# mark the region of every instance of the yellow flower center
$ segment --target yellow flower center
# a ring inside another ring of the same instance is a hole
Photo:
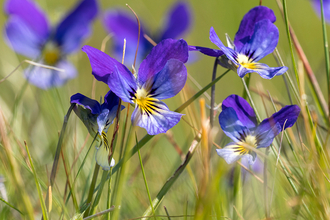
[[[149,96],[148,92],[143,88],[138,88],[133,99],[133,102],[138,105],[138,106],[142,111],[147,113],[148,114],[152,114],[156,112],[154,111],[157,111],[156,101],[157,103],[158,99],[153,98]]]
[[[247,56],[243,54],[238,54],[237,58],[237,62],[244,67],[248,69],[256,69],[257,67],[257,63],[253,63],[251,59]]]
[[[257,146],[257,141],[255,137],[256,136],[248,135],[247,135],[244,140],[244,141],[238,143],[238,147],[235,150],[235,152],[237,152],[242,155],[244,155],[250,152],[248,151],[251,151],[251,148],[256,148]]]
[[[56,64],[60,58],[61,53],[59,47],[54,44],[53,42],[50,42],[46,44],[43,50],[42,55],[44,60],[47,65],[52,65],[52,66]]]

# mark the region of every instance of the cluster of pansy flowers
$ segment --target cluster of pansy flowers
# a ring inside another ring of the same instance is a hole
[[[103,52],[90,46],[83,46],[82,50],[88,55],[92,69],[92,73],[96,79],[107,84],[111,90],[105,95],[103,105],[79,93],[71,96],[71,103],[76,105],[73,110],[83,122],[92,136],[96,138],[97,144],[96,161],[103,169],[107,170],[114,165],[114,160],[110,160],[110,148],[106,134],[116,115],[124,106],[119,106],[119,98],[123,101],[136,105],[131,117],[132,124],[144,128],[150,136],[166,132],[178,123],[183,115],[172,111],[161,100],[173,97],[180,92],[186,83],[187,71],[185,64],[188,59],[190,51],[198,51],[206,55],[219,58],[221,66],[233,70],[242,78],[248,73],[257,72],[262,78],[270,79],[287,71],[288,67],[271,67],[258,61],[267,55],[273,52],[277,45],[280,33],[274,23],[276,18],[272,10],[263,6],[258,6],[250,10],[243,18],[233,41],[227,36],[228,48],[223,44],[211,26],[209,38],[220,49],[214,49],[198,46],[189,46],[184,39],[174,40],[189,27],[190,19],[188,7],[185,3],[179,2],[170,11],[165,28],[156,39],[158,44],[154,47],[142,37],[140,41],[140,51],[137,58],[139,65],[137,74],[133,74],[125,65]],[[5,5],[5,10],[10,16],[5,28],[7,39],[14,50],[42,63],[64,69],[65,75],[51,69],[44,69],[34,66],[24,71],[26,78],[33,84],[44,89],[54,86],[58,86],[76,75],[76,69],[65,59],[66,55],[75,51],[90,33],[89,25],[96,16],[98,9],[96,0],[82,0],[73,11],[64,18],[56,28],[50,28],[45,16],[41,10],[33,3],[27,0],[8,0]],[[269,147],[276,135],[285,129],[294,125],[300,112],[300,108],[295,105],[286,106],[263,121],[258,125],[254,110],[244,99],[237,95],[230,95],[222,102],[222,111],[219,116],[219,123],[225,134],[234,141],[222,148],[217,150],[218,155],[224,158],[227,163],[232,163],[243,157],[253,164],[256,157],[255,148]],[[118,58],[122,50],[122,40],[127,38],[126,63],[132,64],[137,40],[138,25],[122,11],[109,11],[104,14],[103,21],[106,29],[114,35],[114,56]],[[143,27],[140,35],[146,32]],[[141,58],[150,51],[144,60]]]

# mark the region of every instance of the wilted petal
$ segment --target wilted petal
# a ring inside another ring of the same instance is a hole
[[[98,133],[97,116],[96,114],[92,114],[90,109],[84,107],[80,105],[76,105],[73,109],[75,113],[80,119],[88,130],[93,139]]]
[[[249,133],[249,131],[247,127],[243,125],[241,121],[239,119],[234,109],[234,108],[229,107],[227,108],[226,108],[220,113],[219,118],[219,122],[222,129],[227,136],[231,138],[234,142],[238,142],[242,140],[242,136],[244,136]]]
[[[55,32],[54,40],[58,43],[62,50],[66,54],[71,53],[80,48],[81,42],[87,37],[88,37],[91,32],[90,28],[90,24],[97,14],[98,10],[97,4],[96,0],[82,0],[79,4],[74,10],[69,13],[67,17],[63,19],[63,20],[58,26]]]
[[[8,0],[5,4],[4,8],[5,12],[13,17],[19,18],[21,22],[22,22],[27,26],[28,26],[33,33],[41,39],[45,39],[48,37],[49,33],[49,28],[46,16],[45,15],[38,6],[34,4],[34,2],[27,0]]]
[[[252,151],[248,152],[250,151],[246,149],[242,146],[235,144],[237,143],[232,142],[228,144],[223,148],[221,149],[216,149],[218,155],[224,159],[228,164],[230,164],[235,162],[241,158],[247,159],[250,165],[254,164],[256,157],[256,153]]]
[[[95,157],[97,164],[101,166],[103,170],[108,170],[115,165],[115,161],[112,157],[112,159],[109,165],[109,149],[106,148],[104,144],[98,148],[97,149]]]
[[[259,21],[266,19],[270,20],[273,24],[276,20],[276,18],[273,11],[270,9],[264,6],[258,6],[253,8],[242,18],[239,29],[235,36],[234,43],[237,51],[240,51],[244,44],[248,42],[253,34],[255,24]]]
[[[26,56],[30,58],[35,59],[39,56],[40,56],[42,48],[44,41],[44,39],[42,39],[28,26],[17,17],[13,17],[8,20],[8,21],[5,27],[5,32],[6,36],[5,39],[15,52]]]
[[[191,22],[191,18],[190,11],[188,4],[184,2],[177,2],[171,9],[168,15],[167,21],[165,27],[164,32],[162,35],[161,39],[164,39],[171,38],[175,39],[182,36],[181,35],[185,32],[186,32],[189,27]]]
[[[215,31],[213,27],[211,27],[210,30],[210,34],[209,39],[210,37],[211,42],[218,46],[228,58],[229,59],[235,64],[238,65],[236,60],[237,56],[237,52],[232,49],[225,46],[224,45],[219,38]]]
[[[183,115],[179,113],[173,112],[169,110],[165,103],[158,101],[153,108],[152,111],[146,111],[137,106],[136,107],[133,112],[131,117],[132,123],[138,126],[146,129],[149,135],[155,135],[160,133],[164,133],[178,123]]]
[[[255,112],[247,101],[241,97],[237,95],[229,95],[222,103],[222,110],[224,110],[228,108],[233,108],[236,114],[238,119],[242,124],[243,125],[248,128],[252,128],[256,127],[257,123]]]
[[[101,108],[100,104],[96,100],[90,99],[90,98],[83,95],[79,93],[75,93],[77,94],[72,95],[70,101],[71,105],[73,103],[75,103],[82,106],[87,109],[91,110],[91,113],[94,114],[99,114],[101,110]]]
[[[277,136],[280,132],[289,127],[292,127],[296,121],[300,113],[300,108],[296,105],[289,105],[291,106],[286,106],[284,107],[279,111],[275,113],[269,118],[266,119],[261,122],[255,131],[255,134],[257,138],[257,142],[258,148],[261,147],[268,147],[272,142],[275,136]]]
[[[279,37],[279,32],[277,28],[271,21],[266,19],[267,20],[262,20],[256,23],[255,25],[254,32],[249,42],[248,42],[243,46],[239,52],[239,53],[247,55],[251,59],[252,59],[254,63],[258,61],[267,55],[273,52],[277,45]]]
[[[137,88],[134,76],[125,66],[120,63],[103,52],[95,48],[86,45],[81,49],[88,55],[94,76],[98,80],[108,84],[111,90],[125,102],[132,102],[130,93],[134,94]]]
[[[160,100],[162,99],[166,99],[174,96],[181,91],[185,84],[187,79],[187,70],[185,66],[181,61],[172,59],[167,62],[164,68],[151,79],[149,80],[153,80],[151,89],[150,91],[150,95],[155,98]]]
[[[158,44],[154,47],[146,58],[141,64],[138,73],[138,81],[140,85],[142,85],[149,80],[148,79],[152,78],[159,72],[163,69],[169,59],[176,59],[184,63],[188,61],[188,45],[183,39],[179,40],[169,39],[165,39]]]
[[[111,10],[106,12],[103,18],[103,23],[107,31],[111,34],[113,34],[114,50],[115,57],[118,59],[122,59],[124,40],[126,38],[126,43],[125,58],[124,62],[129,66],[133,64],[137,45],[138,37],[138,25],[135,18],[131,15],[131,12],[127,12],[122,10],[116,9],[118,10]],[[153,47],[143,36],[143,25],[141,25],[139,48],[137,56],[137,63],[141,63],[146,54],[147,51]]]
[[[242,66],[239,66],[239,68],[237,70],[238,75],[242,78],[248,73],[256,72],[257,73],[263,78],[267,79],[271,79],[275,76],[281,75],[285,73],[288,69],[289,68],[284,66],[282,67],[269,67],[268,65],[260,63],[256,63],[253,69],[248,69]]]
[[[223,55],[224,53],[220,50],[214,49],[203,47],[197,46],[193,46],[189,45],[188,48],[189,46],[189,51],[198,51],[206,55],[214,57],[218,57]]]
[[[77,74],[75,67],[69,62],[65,60],[60,60],[55,66],[56,68],[65,70],[64,71],[64,72],[59,71],[42,67],[33,65],[30,65],[24,72],[24,74],[27,80],[32,84],[42,89],[48,89],[52,87],[57,87],[61,86],[66,83],[69,79],[75,78]],[[39,63],[44,64],[41,60]]]

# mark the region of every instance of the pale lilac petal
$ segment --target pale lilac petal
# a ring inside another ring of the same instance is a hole
[[[237,70],[238,75],[242,78],[248,73],[256,72],[257,73],[263,78],[267,79],[271,79],[275,76],[281,75],[285,73],[288,69],[289,68],[284,66],[282,67],[269,67],[268,65],[260,63],[258,63],[254,69],[248,69],[242,66],[239,66],[239,68]]]
[[[223,148],[221,149],[216,149],[218,155],[224,159],[228,164],[231,164],[242,158],[246,159],[249,163],[250,165],[254,164],[256,157],[256,156],[255,152],[251,152],[246,154],[240,154],[239,151],[236,150],[242,147],[233,142],[232,142],[228,144]]]

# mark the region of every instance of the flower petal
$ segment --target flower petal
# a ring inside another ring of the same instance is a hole
[[[242,124],[243,125],[248,128],[253,128],[257,126],[257,122],[255,113],[254,111],[247,101],[241,97],[233,94],[233,95],[228,96],[222,103],[222,110],[224,110],[228,108],[233,108],[236,114],[238,119]]]
[[[270,20],[273,24],[276,20],[276,16],[275,16],[273,11],[270,9],[264,6],[258,6],[253,8],[247,13],[246,13],[241,22],[240,25],[239,29],[235,36],[234,43],[237,51],[240,51],[244,44],[246,44],[250,39],[254,32],[254,27],[257,22],[264,19]]]
[[[210,37],[211,42],[218,46],[228,58],[229,59],[235,64],[238,65],[237,61],[236,60],[237,56],[237,52],[232,49],[225,46],[224,45],[219,38],[215,31],[213,27],[211,27],[210,30],[210,34],[209,39]]]
[[[46,16],[45,15],[39,7],[31,1],[27,0],[8,0],[5,5],[4,8],[5,12],[11,16],[19,18],[25,25],[29,27],[32,32],[41,39],[47,39],[47,38],[49,34],[49,27]]]
[[[37,34],[19,18],[17,17],[11,17],[8,21],[5,27],[5,31],[6,35],[5,39],[15,52],[26,56],[30,58],[35,59],[39,56],[40,56],[42,47],[44,42],[40,37],[36,35]]]
[[[152,78],[159,72],[163,69],[169,59],[176,59],[184,63],[188,61],[188,46],[186,42],[182,39],[181,40],[165,39],[158,44],[154,47],[146,58],[141,64],[138,73],[138,81],[140,85],[142,85],[149,80],[148,79]]]
[[[80,119],[88,130],[93,139],[98,133],[97,116],[96,114],[92,114],[90,109],[82,107],[81,105],[76,105],[73,109],[75,113]],[[95,139],[98,140],[99,138]]]
[[[172,38],[175,39],[179,37],[185,32],[186,32],[189,27],[191,22],[191,18],[190,11],[188,4],[182,1],[181,3],[180,1],[173,5],[169,13],[168,12],[168,16],[164,31],[161,38],[162,39]]]
[[[125,102],[132,102],[130,93],[134,94],[137,88],[134,76],[125,66],[120,63],[103,52],[97,49],[87,45],[81,49],[88,55],[90,61],[93,72],[94,77],[98,80],[108,84],[111,90]]]
[[[242,147],[233,142],[232,142],[228,144],[223,148],[221,149],[216,149],[218,155],[224,159],[228,164],[231,164],[235,162],[241,158],[247,159],[250,165],[253,165],[255,161],[256,157],[256,153],[252,151],[249,152]]]
[[[54,66],[57,68],[65,70],[62,72],[56,70],[44,68],[39,66],[31,65],[24,71],[24,74],[27,80],[32,84],[42,89],[48,89],[52,87],[57,87],[61,86],[66,83],[69,79],[75,78],[77,74],[75,67],[69,62],[65,60],[61,60]],[[42,60],[38,63],[44,64]]]
[[[260,21],[255,24],[254,32],[250,40],[250,41],[245,44],[244,45],[239,52],[240,53],[244,54],[254,61],[255,62],[259,61],[261,59],[267,55],[273,52],[277,45],[279,37],[279,32],[277,28],[270,20],[266,19]]]
[[[141,109],[137,106],[136,107],[133,112],[131,117],[132,123],[138,126],[146,129],[149,135],[155,135],[160,133],[164,133],[178,123],[183,115],[179,113],[173,112],[169,110],[165,103],[158,101],[153,108],[153,112],[147,112]]]
[[[71,105],[73,103],[75,103],[84,107],[85,108],[90,109],[92,114],[99,114],[101,112],[101,108],[100,104],[96,100],[90,99],[90,98],[83,95],[79,93],[75,93],[77,94],[72,95],[70,101]]]
[[[289,127],[292,127],[296,121],[300,113],[300,108],[296,105],[291,105],[283,107],[280,111],[279,111],[275,113],[269,118],[266,119],[261,122],[255,131],[255,134],[257,138],[257,142],[258,148],[263,147],[267,147],[271,144],[273,140],[280,132]]]
[[[263,78],[267,79],[271,79],[275,76],[281,75],[285,73],[288,69],[289,68],[284,66],[282,67],[269,67],[268,65],[260,63],[256,63],[254,68],[252,69],[248,69],[242,66],[239,66],[239,68],[237,70],[238,75],[242,78],[248,73],[256,72],[257,73]]]
[[[118,59],[122,59],[124,40],[126,38],[126,46],[124,63],[128,65],[132,65],[134,61],[138,38],[138,25],[135,18],[130,15],[132,14],[123,10],[116,9],[118,10],[111,10],[106,12],[103,18],[103,24],[108,32],[113,35],[114,56]],[[137,56],[137,63],[141,63],[143,59],[147,54],[146,54],[153,46],[143,37],[143,25],[141,25],[139,48]]]
[[[155,75],[154,79],[150,79],[154,81],[153,82],[151,89],[150,95],[154,98],[161,100],[162,99],[166,99],[174,96],[181,91],[185,84],[187,79],[187,70],[185,66],[181,61],[172,59],[167,62],[165,66],[160,72]]]
[[[109,151],[105,146],[104,144],[98,148],[95,155],[95,159],[97,163],[97,164],[101,166],[103,170],[108,170],[115,165],[115,161],[112,157],[111,163],[109,165]]]
[[[54,39],[58,44],[62,50],[65,54],[71,53],[80,48],[82,41],[91,34],[90,25],[91,21],[97,16],[98,8],[96,0],[82,0],[68,15],[58,26],[56,29]]]
[[[324,15],[326,22],[330,23],[330,1],[326,0],[323,0]],[[319,17],[321,17],[321,12],[320,1],[318,0],[312,0],[313,5],[318,14]]]
[[[249,134],[250,133],[249,129],[245,126],[243,124],[239,119],[236,113],[234,108],[231,107],[227,107],[229,108],[226,108],[220,113],[219,118],[219,122],[223,132],[235,142],[238,142],[243,141],[243,136],[245,136]]]
[[[224,53],[220,50],[214,49],[203,47],[197,46],[193,46],[189,45],[189,47],[188,45],[189,51],[198,51],[206,55],[214,57],[218,57],[224,55]]]

